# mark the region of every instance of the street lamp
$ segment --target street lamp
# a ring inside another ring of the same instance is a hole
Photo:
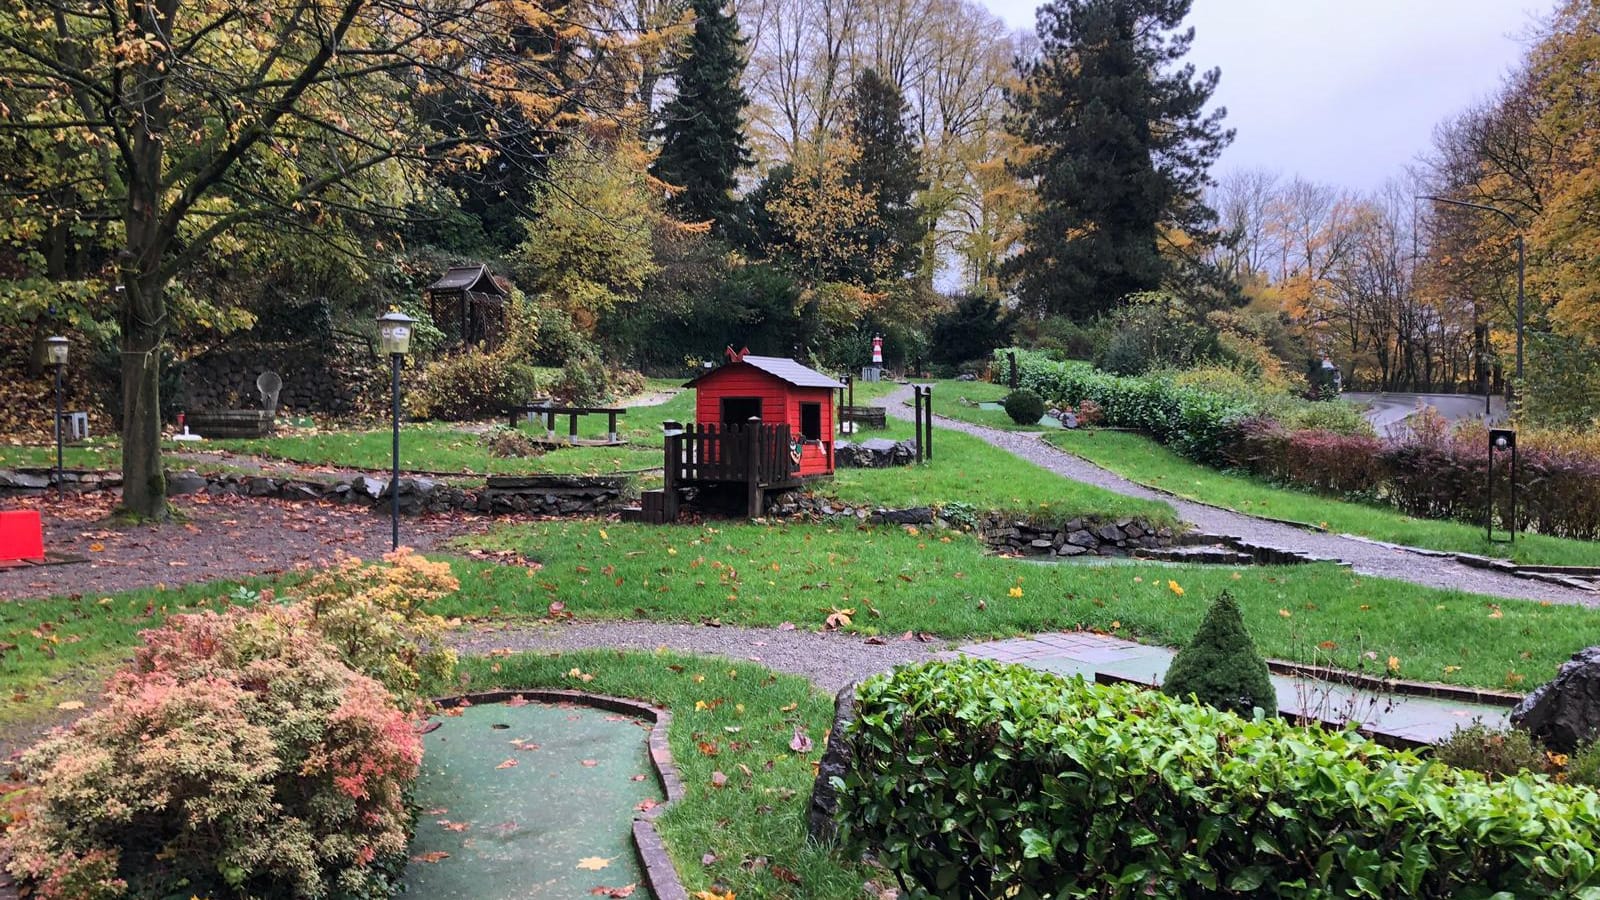
[[[55,475],[58,492],[58,501],[64,499],[63,432],[63,401],[64,373],[69,357],[69,340],[61,336],[52,336],[45,340],[47,360],[55,368],[55,416],[54,423],[56,447],[56,470]]]
[[[381,351],[391,359],[393,442],[392,475],[390,484],[392,531],[392,549],[399,550],[400,483],[400,426],[401,416],[400,393],[400,375],[403,358],[409,353],[412,327],[416,320],[398,311],[391,311],[378,317]]]
[[[1521,228],[1517,221],[1510,213],[1493,206],[1437,196],[1423,195],[1421,199],[1493,213],[1503,217],[1516,232],[1518,263],[1518,280],[1516,314],[1516,346],[1515,369],[1516,386],[1520,386],[1523,377],[1524,361],[1525,289],[1525,243]]]

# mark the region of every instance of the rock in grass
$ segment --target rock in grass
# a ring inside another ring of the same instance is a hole
[[[1276,713],[1276,696],[1267,666],[1245,628],[1238,605],[1229,592],[1225,591],[1213,601],[1193,639],[1173,660],[1161,687],[1167,695],[1182,699],[1193,697],[1216,708],[1248,716],[1259,706],[1268,716]]]

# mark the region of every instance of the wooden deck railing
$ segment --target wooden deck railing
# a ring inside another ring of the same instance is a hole
[[[754,423],[747,425],[700,424],[687,426],[683,434],[666,437],[666,463],[668,484],[692,482],[737,482],[763,485],[788,484],[798,479],[798,465],[791,456],[791,430],[787,423]]]

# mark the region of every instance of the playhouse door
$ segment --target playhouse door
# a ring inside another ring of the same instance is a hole
[[[721,425],[746,425],[751,418],[762,419],[762,397],[723,397],[721,401]]]

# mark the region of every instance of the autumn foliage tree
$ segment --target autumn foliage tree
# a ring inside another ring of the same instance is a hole
[[[551,71],[554,48],[583,39],[557,11],[526,0],[448,0],[420,5],[402,0],[274,0],[245,4],[216,0],[146,0],[116,4],[81,0],[23,0],[0,8],[0,137],[11,155],[2,177],[6,207],[0,237],[26,243],[64,225],[82,240],[99,242],[111,263],[121,350],[124,505],[135,514],[160,518],[167,512],[160,449],[160,356],[174,316],[169,300],[174,282],[218,245],[254,230],[313,232],[336,221],[393,222],[402,218],[427,177],[443,170],[473,172],[494,164],[495,146],[517,135],[546,136],[584,108],[605,109],[606,95],[586,96],[597,55],[562,52],[563,73]],[[473,116],[457,121],[420,119],[415,98],[457,89],[484,99]]]

